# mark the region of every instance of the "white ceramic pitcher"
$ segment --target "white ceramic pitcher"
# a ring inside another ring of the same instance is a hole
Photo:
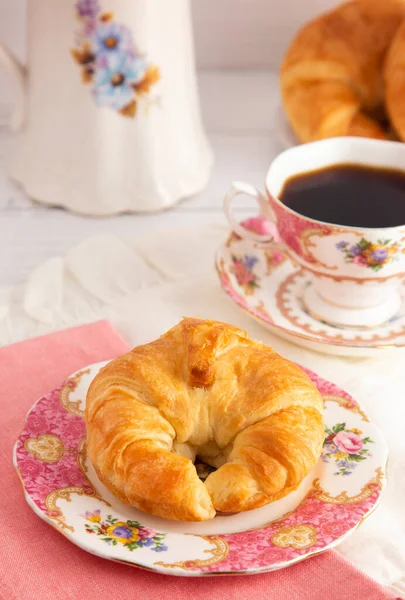
[[[39,0],[30,0],[28,4],[28,66],[23,68],[5,47],[0,45],[0,61],[16,80],[20,93],[20,101],[13,118],[13,126],[20,131],[19,145],[11,165],[10,175],[21,183],[29,196],[45,204],[62,206],[78,213],[100,215],[129,211],[157,211],[168,207],[202,189],[208,180],[212,157],[201,123],[195,73],[189,0]]]

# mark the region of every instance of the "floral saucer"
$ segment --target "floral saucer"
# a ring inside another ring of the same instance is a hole
[[[323,452],[317,465],[296,491],[281,500],[260,509],[226,517],[218,516],[206,523],[180,523],[157,518],[123,504],[110,493],[97,478],[86,454],[84,413],[86,392],[91,381],[104,363],[99,363],[74,374],[59,387],[38,400],[27,416],[24,428],[14,447],[14,464],[23,486],[26,500],[36,514],[84,550],[108,559],[134,565],[165,574],[187,576],[256,573],[282,568],[333,547],[346,538],[376,507],[385,483],[385,472],[388,450],[382,434],[370,421],[354,399],[336,386],[307,371],[324,398],[326,430]]]
[[[379,326],[367,328],[345,327],[325,322],[308,311],[303,299],[304,295],[311,287],[310,275],[305,272],[284,253],[270,247],[243,240],[232,232],[225,244],[218,249],[216,260],[217,270],[222,287],[230,299],[272,332],[297,344],[321,352],[349,356],[373,356],[388,349],[405,347],[405,286],[402,287],[402,306],[395,316]]]

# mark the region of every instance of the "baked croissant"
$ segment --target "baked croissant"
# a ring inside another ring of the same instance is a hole
[[[385,71],[385,93],[386,109],[393,127],[397,136],[403,141],[405,141],[405,22],[402,23],[393,40],[386,58]]]
[[[224,323],[209,320],[185,319],[156,341],[136,348],[106,365],[95,377],[88,390],[86,406],[87,452],[101,481],[121,500],[142,510],[165,518],[187,521],[200,521],[213,518],[217,512],[232,513],[257,508],[284,496],[296,488],[317,462],[324,441],[323,402],[318,391],[304,372],[264,344],[250,340],[245,332]],[[203,483],[198,477],[193,462],[197,455],[217,469]]]
[[[388,139],[388,135],[379,122],[384,114],[383,62],[390,44],[405,15],[405,0],[355,0],[343,4],[311,21],[300,30],[287,50],[280,72],[281,89],[284,108],[293,130],[301,142],[307,142],[335,136],[352,136]]]

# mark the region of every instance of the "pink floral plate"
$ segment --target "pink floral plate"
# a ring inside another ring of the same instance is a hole
[[[105,558],[134,565],[166,574],[186,576],[257,573],[282,568],[333,547],[345,539],[376,507],[385,483],[385,470],[388,451],[382,434],[370,421],[354,399],[336,386],[307,371],[324,398],[326,427],[323,453],[317,465],[296,491],[279,501],[259,509],[226,517],[218,516],[206,523],[189,523],[173,522],[154,517],[121,503],[98,480],[86,454],[84,412],[86,392],[92,379],[104,363],[98,363],[73,374],[61,385],[38,400],[28,414],[24,428],[14,447],[14,464],[22,483],[26,500],[35,513],[82,549]],[[199,476],[205,478],[200,465]]]
[[[226,242],[219,248],[216,258],[216,266],[222,288],[233,302],[272,332],[294,343],[321,352],[349,356],[375,356],[390,349],[405,348],[405,286],[401,286],[402,304],[398,313],[383,324],[370,328],[340,326],[323,321],[306,308],[303,298],[308,286],[312,285],[310,275],[305,272],[284,253],[276,249],[244,240],[232,232]]]

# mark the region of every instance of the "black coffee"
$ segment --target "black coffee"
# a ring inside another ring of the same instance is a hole
[[[346,164],[340,164],[309,172],[292,177],[286,181],[280,194],[279,198],[284,204],[302,215],[321,221],[349,226],[375,228],[391,227],[405,224],[405,171]]]

